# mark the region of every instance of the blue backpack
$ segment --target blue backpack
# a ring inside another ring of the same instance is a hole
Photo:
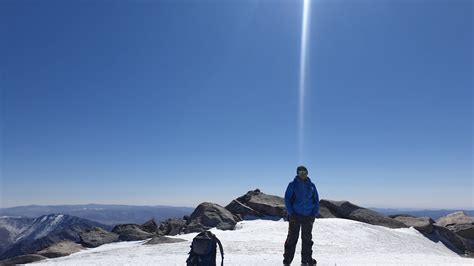
[[[221,257],[221,266],[223,266],[223,262],[224,258],[223,248],[221,243],[217,237],[209,231],[205,231],[198,234],[193,240],[191,246],[191,251],[189,252],[189,256],[186,262],[188,266],[216,266],[216,255],[217,251],[216,246],[218,244],[220,249]]]

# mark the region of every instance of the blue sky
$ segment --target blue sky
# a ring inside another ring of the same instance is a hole
[[[194,206],[205,200],[224,204],[256,187],[269,194],[282,195],[298,164],[306,164],[322,198],[349,201],[367,207],[474,208],[474,187],[472,167],[473,4],[470,0],[430,1],[312,1],[306,81],[303,162],[298,160],[298,88],[302,1],[129,1],[4,1],[0,2],[1,62],[1,172],[0,203],[3,207],[31,204],[119,203],[126,204]]]

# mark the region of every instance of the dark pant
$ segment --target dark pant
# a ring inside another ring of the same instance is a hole
[[[314,221],[314,217],[310,216],[291,215],[289,219],[289,226],[287,240],[286,238],[284,249],[285,247],[284,256],[284,263],[291,263],[293,260],[297,242],[299,237],[300,227],[301,227],[302,250],[301,251],[302,262],[307,262],[311,261],[312,257],[312,247],[313,243],[312,238],[312,229]]]

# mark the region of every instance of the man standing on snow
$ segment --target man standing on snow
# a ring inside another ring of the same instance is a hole
[[[283,265],[290,265],[294,257],[295,249],[299,236],[300,226],[301,228],[302,249],[301,252],[301,261],[303,265],[316,265],[316,260],[312,258],[312,247],[313,243],[312,238],[312,229],[315,217],[319,215],[319,196],[315,185],[313,184],[308,176],[308,170],[303,166],[299,166],[297,169],[297,175],[292,182],[289,183],[285,193],[285,203],[287,211],[289,215],[289,224],[288,235],[284,247],[285,247]]]

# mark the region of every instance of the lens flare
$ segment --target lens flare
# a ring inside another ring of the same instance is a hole
[[[301,38],[300,61],[299,86],[299,99],[298,122],[298,144],[299,164],[303,163],[304,145],[304,109],[305,84],[306,76],[305,78],[307,62],[306,57],[307,51],[309,30],[310,8],[310,0],[303,0],[303,14],[302,23]]]

